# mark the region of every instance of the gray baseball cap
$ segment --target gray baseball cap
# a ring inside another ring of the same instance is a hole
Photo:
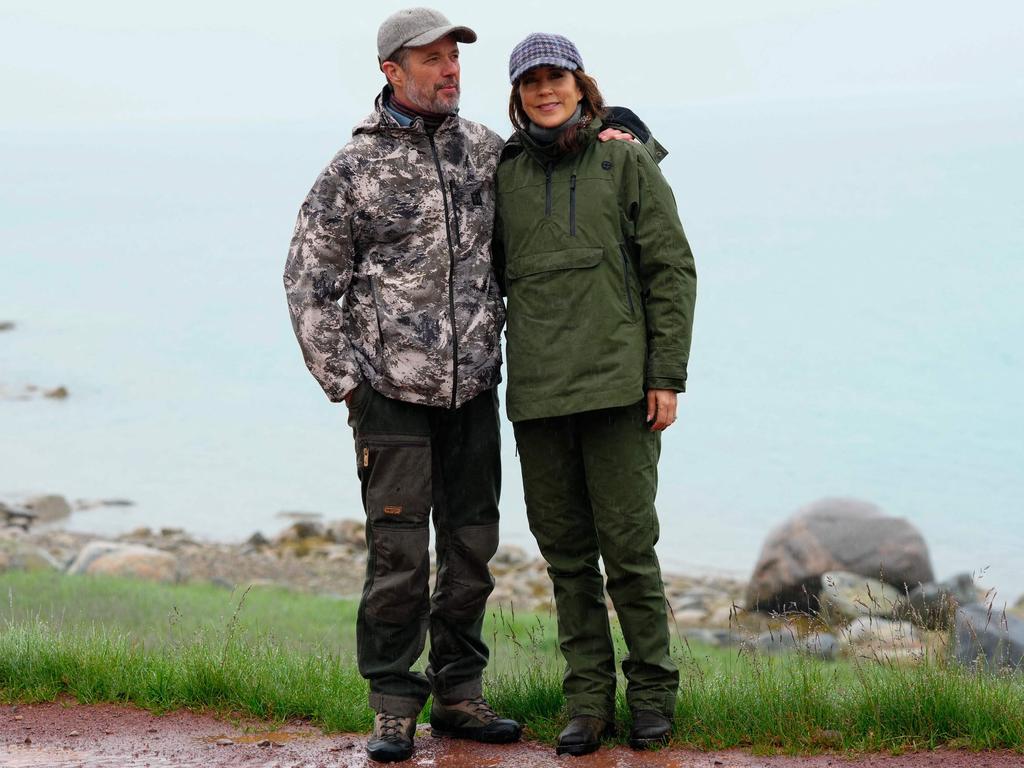
[[[381,63],[401,47],[415,47],[427,45],[449,34],[453,34],[458,42],[471,43],[477,41],[477,34],[469,27],[452,25],[442,13],[431,8],[417,7],[400,10],[390,16],[380,25],[377,38],[378,57]]]

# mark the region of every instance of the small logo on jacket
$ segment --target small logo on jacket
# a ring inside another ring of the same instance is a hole
[[[608,160],[604,160],[601,164],[602,168],[607,171],[612,169],[613,165],[612,161]]]
[[[402,506],[386,506],[382,509],[385,515],[396,516],[400,515],[402,512]]]

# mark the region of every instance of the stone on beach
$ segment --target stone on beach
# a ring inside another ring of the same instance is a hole
[[[875,505],[855,499],[829,498],[817,501],[802,509],[770,533],[763,546],[746,591],[747,608],[765,610],[816,610],[822,575],[830,571],[846,571],[882,580],[903,591],[934,580],[928,549],[920,532],[905,519],[888,515]]]
[[[763,632],[753,641],[753,648],[762,653],[775,654],[779,653],[800,652],[824,660],[831,660],[835,658],[839,649],[839,643],[835,636],[830,633],[822,632],[814,632],[807,634],[802,634],[791,628],[785,627],[780,629]]]
[[[972,576],[966,573],[961,573],[945,581],[920,585],[910,592],[907,600],[910,616],[917,623],[933,629],[945,629],[953,623],[957,608],[979,602],[979,597]]]
[[[67,518],[72,512],[71,504],[61,495],[50,494],[31,498],[25,502],[25,507],[34,514],[36,523],[47,523]]]
[[[60,570],[60,564],[46,551],[28,542],[18,539],[0,538],[0,572],[11,571],[31,571]]]
[[[1024,619],[998,611],[979,603],[960,607],[956,613],[956,634],[955,657],[963,665],[996,671],[1004,669],[1024,670]]]
[[[848,620],[864,616],[891,617],[897,614],[905,603],[905,595],[896,588],[875,579],[844,571],[832,571],[822,575],[822,588],[819,594],[819,611],[831,623],[837,619]]]
[[[178,582],[182,576],[177,557],[169,552],[141,545],[104,541],[95,541],[86,545],[68,567],[67,572],[71,574],[99,574],[125,576],[167,583]]]

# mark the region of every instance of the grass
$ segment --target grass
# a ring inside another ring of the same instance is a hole
[[[366,685],[354,667],[354,603],[272,589],[255,589],[243,595],[205,586],[168,586],[118,579],[13,573],[0,575],[0,700],[45,701],[69,694],[82,702],[130,702],[159,712],[183,707],[237,713],[276,720],[304,718],[330,731],[367,731],[372,723],[366,705]],[[914,666],[863,660],[827,664],[804,656],[762,657],[743,651],[702,648],[680,643],[674,649],[682,680],[677,708],[675,743],[705,749],[748,747],[758,751],[903,750],[951,746],[975,749],[1003,748],[1024,752],[1024,681],[1020,675],[973,674],[936,656]],[[566,720],[554,621],[549,615],[490,614],[485,631],[493,649],[485,685],[488,697],[498,710],[525,723],[534,738],[552,740]],[[620,690],[619,715],[625,723],[629,715]]]

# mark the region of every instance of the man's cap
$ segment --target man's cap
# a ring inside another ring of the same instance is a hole
[[[430,44],[451,33],[459,43],[474,43],[477,39],[477,35],[471,28],[451,24],[447,18],[437,10],[421,7],[398,10],[382,22],[378,30],[377,43],[379,62],[385,61],[399,49],[403,47],[417,47]]]
[[[581,55],[573,42],[561,35],[544,33],[533,33],[517,44],[510,55],[509,66],[510,83],[515,84],[522,75],[530,69],[540,66],[552,66],[572,71],[584,69]]]

